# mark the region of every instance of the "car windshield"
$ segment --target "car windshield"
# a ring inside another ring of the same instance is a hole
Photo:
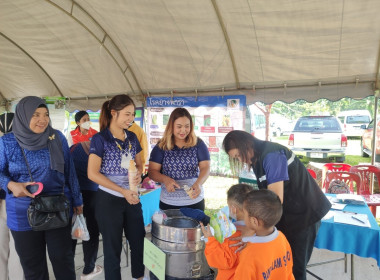
[[[369,116],[363,115],[358,115],[356,116],[347,116],[347,124],[354,124],[369,123],[370,121],[370,120]]]
[[[340,132],[341,128],[337,120],[338,119],[330,118],[316,118],[310,117],[312,118],[303,118],[299,119],[294,129],[294,131],[310,132],[317,131],[321,132],[324,131],[329,131]]]

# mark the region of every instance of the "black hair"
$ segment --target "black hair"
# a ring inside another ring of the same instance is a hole
[[[269,228],[277,224],[280,220],[283,212],[282,205],[280,199],[277,194],[269,190],[265,189],[259,190],[254,190],[247,194],[244,200],[243,208],[248,212],[249,217],[255,217],[263,222],[265,228]]]
[[[85,111],[84,110],[77,112],[75,115],[75,121],[76,123],[80,122],[80,121],[83,117],[84,116],[89,114]]]
[[[229,200],[235,202],[242,208],[244,200],[247,194],[248,193],[253,190],[253,187],[249,185],[245,184],[237,184],[230,187],[227,192],[227,200]]]
[[[101,110],[100,119],[99,117],[100,130],[102,130],[106,128],[110,125],[112,117],[111,112],[111,110],[114,110],[118,112],[125,108],[126,106],[133,105],[135,110],[137,108],[136,107],[133,101],[128,95],[124,94],[120,94],[113,97],[111,100],[107,100],[107,101],[103,103]]]

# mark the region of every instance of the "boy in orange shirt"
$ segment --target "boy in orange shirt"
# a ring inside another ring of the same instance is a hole
[[[210,229],[210,226],[205,226],[201,223],[202,232],[207,240],[206,242],[205,255],[209,266],[218,269],[216,280],[230,280],[234,279],[234,273],[238,263],[239,254],[235,252],[237,248],[236,246],[230,247],[230,245],[238,243],[240,241],[231,240],[231,238],[242,236],[241,230],[237,230],[233,235],[223,240],[223,243],[219,243],[213,235]],[[232,186],[227,192],[227,203],[229,207],[229,217],[238,221],[234,224],[240,228],[244,226],[243,217],[244,219],[243,208],[243,202],[248,192],[252,191],[252,187],[245,184],[238,184]]]
[[[272,280],[295,280],[292,272],[293,260],[291,249],[289,244],[283,233],[277,230],[275,226],[282,216],[282,205],[280,199],[274,192],[264,189],[259,190],[255,190],[247,194],[243,204],[244,220],[247,227],[255,231],[254,235],[247,237],[243,237],[243,242],[247,242],[246,248],[242,250],[239,258],[239,262],[235,272],[235,280],[251,280],[255,279]]]

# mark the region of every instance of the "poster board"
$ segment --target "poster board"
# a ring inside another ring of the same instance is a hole
[[[222,149],[222,143],[224,138],[227,133],[233,130],[244,130],[246,105],[246,97],[243,95],[229,95],[225,96],[180,97],[147,97],[147,134],[150,151],[162,137],[172,111],[178,107],[183,107],[187,109],[192,117],[194,125],[195,134],[203,140],[207,146],[210,153],[211,161],[211,173],[217,175],[231,175],[231,171],[227,155]]]

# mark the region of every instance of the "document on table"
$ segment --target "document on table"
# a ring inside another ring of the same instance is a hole
[[[350,204],[363,205],[365,204],[365,201],[363,197],[359,195],[349,194],[337,194],[336,197],[338,200],[344,203]]]
[[[331,209],[336,210],[343,210],[347,204],[341,203],[340,200],[339,200],[335,197],[327,196],[328,199],[332,205]]]
[[[368,217],[366,214],[358,214],[349,212],[345,212],[335,211],[334,216],[334,222],[339,223],[349,224],[352,225],[364,227],[371,227]]]

